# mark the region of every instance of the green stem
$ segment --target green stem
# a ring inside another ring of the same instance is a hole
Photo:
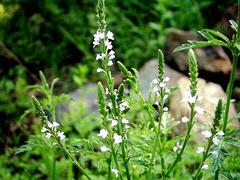
[[[146,112],[149,118],[151,124],[153,128],[155,133],[158,134],[159,134],[158,129],[160,132],[160,128],[158,128],[155,126],[154,119],[150,111],[150,107],[148,106],[143,109],[146,111]],[[157,141],[159,145],[158,147],[159,147],[160,156],[162,168],[163,175],[165,171],[165,169],[164,160],[161,154],[161,150],[162,151],[160,146],[161,144],[161,140],[160,142],[159,136],[155,136],[157,137]],[[136,93],[138,96],[140,100],[140,102],[142,105],[143,107],[146,103],[142,95],[138,89],[136,92]],[[156,149],[155,146],[157,146],[156,140],[154,144],[154,149],[153,153],[155,154]],[[152,168],[153,159],[151,159],[150,169],[151,168]],[[151,170],[152,169],[148,170],[151,171]]]
[[[112,103],[114,115],[120,120],[122,118],[120,114],[119,113],[116,102],[114,91],[114,82],[112,78],[111,72],[109,67],[106,67],[107,84],[108,84],[110,94],[110,98]],[[127,179],[130,180],[131,180],[131,177],[129,171],[128,162],[126,158],[125,143],[124,137],[123,140],[121,144],[121,148],[123,161],[126,173]],[[122,134],[122,130],[120,122],[119,121],[117,128],[118,134]]]
[[[191,111],[190,120],[188,124],[188,127],[186,135],[184,139],[184,141],[181,149],[179,153],[178,153],[176,158],[166,173],[165,176],[168,177],[169,175],[175,167],[180,160],[182,155],[184,151],[188,141],[190,137],[190,133],[193,126],[193,122],[195,114],[194,108],[195,104],[193,105],[191,105]]]
[[[90,180],[92,179],[89,177],[89,176],[84,170],[76,159],[65,147],[60,140],[59,140],[55,134],[56,133],[52,133],[54,136],[56,140],[65,153],[72,161],[76,167],[78,167],[79,170]]]
[[[235,78],[237,66],[238,54],[233,52],[233,60],[232,69],[230,77],[230,79],[227,89],[227,99],[226,103],[224,116],[223,127],[223,132],[225,133],[227,127],[228,117],[230,105],[231,98],[233,90],[233,86]]]
[[[198,168],[197,172],[193,178],[193,179],[197,179],[198,176],[201,171],[203,165],[209,155],[209,151],[211,146],[212,146],[212,143],[213,135],[212,135],[208,142],[208,145],[206,150],[204,154],[201,162]]]
[[[51,180],[55,180],[55,174],[56,162],[54,150],[53,149],[52,156],[53,160],[52,158],[53,163],[52,161],[52,167]]]

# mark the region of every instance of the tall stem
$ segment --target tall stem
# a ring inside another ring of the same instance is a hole
[[[190,137],[190,133],[193,126],[193,122],[195,114],[194,110],[194,106],[196,105],[191,105],[191,111],[190,120],[188,125],[188,129],[185,137],[184,140],[182,147],[179,153],[178,153],[176,158],[168,170],[165,175],[166,177],[169,176],[169,175],[175,167],[180,160],[182,155],[184,151],[188,141]]]
[[[225,110],[224,116],[223,127],[223,132],[225,133],[227,127],[228,117],[230,105],[230,102],[233,90],[233,86],[235,78],[237,66],[238,54],[239,53],[233,52],[233,60],[232,69],[230,77],[230,79],[227,89],[227,98]]]

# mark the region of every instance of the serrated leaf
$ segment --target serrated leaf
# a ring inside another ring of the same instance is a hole
[[[234,138],[230,137],[226,137],[225,139],[224,137],[224,142],[227,142],[225,143],[230,144],[237,147],[240,147],[240,141]]]

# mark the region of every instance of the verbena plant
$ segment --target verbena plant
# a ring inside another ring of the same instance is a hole
[[[116,90],[114,86],[114,80],[111,69],[115,56],[112,43],[114,39],[113,33],[107,30],[105,15],[105,0],[98,0],[97,15],[99,26],[98,30],[94,35],[93,47],[98,51],[96,57],[99,64],[97,72],[103,75],[105,80],[104,87],[100,81],[98,84],[98,101],[102,124],[102,128],[96,136],[98,149],[96,153],[99,159],[105,159],[106,164],[106,168],[103,172],[103,176],[108,179],[116,178],[123,179],[172,179],[178,176],[178,172],[183,170],[183,159],[192,134],[192,130],[196,123],[196,114],[206,114],[207,110],[206,111],[197,106],[197,102],[200,98],[198,91],[198,71],[197,60],[191,48],[215,45],[223,46],[231,50],[233,57],[232,71],[227,91],[227,98],[226,102],[220,99],[218,102],[215,113],[212,117],[212,122],[210,127],[201,132],[202,136],[206,138],[207,142],[203,147],[198,147],[196,153],[201,154],[201,160],[197,164],[192,173],[192,179],[201,179],[209,168],[209,160],[213,160],[212,167],[213,177],[218,180],[220,172],[227,177],[231,178],[231,174],[227,173],[223,167],[224,158],[231,154],[228,150],[229,145],[240,146],[239,140],[235,136],[240,134],[239,129],[232,129],[228,128],[228,123],[238,118],[239,115],[230,120],[228,115],[238,59],[240,52],[240,28],[236,22],[232,20],[230,22],[235,32],[231,40],[219,32],[211,30],[203,30],[198,32],[208,41],[190,41],[174,50],[177,51],[189,49],[188,57],[189,67],[189,79],[191,83],[189,89],[183,97],[180,103],[186,103],[189,108],[189,113],[188,117],[182,117],[180,122],[186,126],[186,130],[183,136],[172,137],[173,135],[172,131],[179,124],[171,118],[166,105],[168,98],[176,88],[168,88],[167,85],[169,78],[165,76],[164,67],[165,65],[163,53],[159,49],[158,54],[158,77],[152,81],[148,100],[145,100],[140,91],[140,83],[137,70],[135,69],[128,70],[121,62],[117,62],[118,66],[124,77],[124,82],[120,84]],[[36,112],[42,121],[43,125],[42,131],[48,140],[65,152],[86,178],[91,179],[90,171],[75,158],[73,153],[66,148],[67,141],[63,132],[59,130],[60,122],[56,122],[55,114],[56,102],[53,97],[53,87],[56,81],[54,81],[50,87],[42,73],[40,73],[43,84],[39,89],[45,94],[45,106],[42,106],[38,100],[33,96],[33,100]],[[146,116],[144,119],[130,121],[127,117],[131,109],[134,105],[133,103],[137,103]],[[46,115],[46,108],[51,116]],[[240,17],[238,13],[238,22]]]

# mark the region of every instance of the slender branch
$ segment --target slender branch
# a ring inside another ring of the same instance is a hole
[[[190,133],[193,126],[193,122],[195,114],[194,107],[195,109],[195,104],[194,104],[192,105],[191,106],[191,111],[190,120],[188,124],[188,127],[186,135],[184,139],[184,141],[181,149],[179,153],[178,153],[176,158],[168,170],[165,175],[166,177],[169,176],[169,175],[175,167],[180,160],[182,155],[184,151],[188,141],[190,137]]]

